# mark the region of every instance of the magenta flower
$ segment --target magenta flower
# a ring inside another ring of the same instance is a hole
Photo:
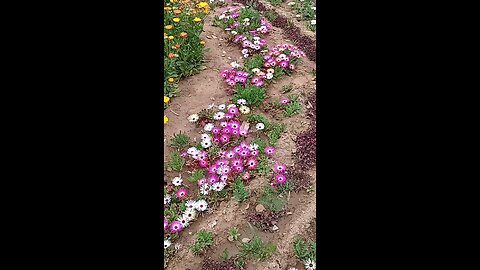
[[[188,192],[187,189],[183,188],[181,188],[176,192],[176,196],[178,199],[182,199],[188,196]]]
[[[243,158],[247,158],[250,154],[249,150],[247,149],[242,149],[239,154],[239,156]]]
[[[280,67],[281,67],[285,69],[286,68],[289,66],[289,62],[284,60],[283,60],[279,63]]]
[[[248,134],[248,130],[246,129],[240,129],[239,134],[241,135],[239,136],[243,136],[246,137]]]
[[[270,146],[267,146],[265,149],[265,151],[266,155],[271,156],[273,156],[275,153],[276,152],[274,147]]]
[[[232,107],[229,109],[229,113],[233,115],[235,115],[239,113],[239,111],[237,107]]]
[[[238,129],[240,127],[240,123],[236,121],[231,121],[228,125],[233,129]]]
[[[202,178],[198,180],[197,183],[199,187],[206,183],[207,183],[207,179],[206,178]]]
[[[228,127],[224,127],[222,130],[222,133],[226,134],[230,134],[231,132],[231,128],[227,126]]]
[[[239,129],[237,128],[238,129],[233,129],[232,127],[232,133],[230,134],[234,137],[237,137],[239,134]]]
[[[208,181],[210,184],[214,184],[214,183],[218,182],[218,177],[215,175],[211,175],[210,177],[209,175]]]
[[[209,167],[207,166],[209,165],[208,161],[204,160],[199,160],[199,166],[203,168]]]
[[[180,156],[185,158],[185,157],[189,156],[188,155],[187,151],[182,151],[184,152],[181,152]]]
[[[245,142],[241,142],[239,146],[242,150],[244,149],[246,149],[244,150],[249,149],[249,144],[248,143],[244,141]]]
[[[225,158],[230,159],[234,158],[236,154],[234,151],[231,150],[225,153]]]
[[[256,150],[254,150],[250,152],[250,155],[254,157],[258,156],[258,151]]]
[[[243,148],[240,146],[238,146],[234,148],[234,152],[238,154],[240,153],[240,152]]]
[[[214,165],[209,168],[209,173],[212,174],[216,174],[217,168],[218,170],[218,165]]]
[[[229,113],[228,113],[224,115],[225,119],[229,120],[234,118],[234,115],[233,115]]]
[[[238,159],[234,159],[236,160],[232,160],[232,166],[237,167],[237,166],[241,166],[242,164],[242,160]]]
[[[170,231],[173,233],[181,232],[183,229],[183,224],[182,226],[181,222],[177,221],[172,221],[171,225],[170,226]]]
[[[214,143],[219,144],[220,142],[220,137],[218,136],[214,136],[212,140],[213,140]]]
[[[221,132],[219,128],[217,127],[213,127],[215,128],[212,128],[211,132],[214,134],[216,134],[216,135],[220,133]]]
[[[221,166],[226,165],[230,162],[229,161],[224,159],[221,159],[217,161],[216,164],[218,167],[219,168]]]
[[[224,175],[228,175],[231,171],[230,167],[228,166],[224,166],[222,169],[221,173]]]
[[[278,173],[282,173],[285,172],[286,168],[287,167],[283,164],[277,164],[274,166],[274,170]]]
[[[255,158],[251,158],[247,160],[247,165],[248,169],[252,170],[256,168],[258,163],[258,162]]]
[[[168,221],[166,217],[164,217],[164,230],[166,230],[168,226]]]
[[[260,81],[254,84],[256,87],[260,87],[264,85],[264,82],[262,81]]]
[[[222,134],[220,137],[220,139],[221,143],[222,143],[224,144],[229,142],[230,141],[230,137],[226,134]]]
[[[244,166],[235,166],[234,168],[237,173],[238,173],[242,172],[244,168],[242,167]]]
[[[276,183],[281,184],[285,182],[286,180],[285,176],[283,175],[276,175],[275,178]]]
[[[289,99],[285,97],[286,98],[282,98],[280,102],[281,104],[285,105],[289,103]]]
[[[228,180],[228,175],[221,175],[220,177],[220,181],[225,182]]]

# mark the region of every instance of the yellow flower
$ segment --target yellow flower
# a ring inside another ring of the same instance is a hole
[[[164,124],[167,124],[169,120],[167,116],[164,116]]]
[[[201,9],[203,8],[206,14],[207,12],[208,14],[209,8],[209,7],[208,3],[204,2],[199,2],[201,3],[197,4],[197,6],[200,10]]]
[[[180,18],[173,18],[173,21],[177,23],[180,22]]]
[[[171,25],[167,25],[166,24],[165,29],[170,30],[174,27]]]
[[[168,103],[170,99],[169,97],[165,96],[164,97],[164,103]]]
[[[174,79],[173,78],[169,78],[168,81],[168,82],[173,83],[174,81]]]
[[[173,40],[175,38],[173,36],[169,36],[168,38],[169,40]]]
[[[177,15],[181,14],[181,10],[177,10],[179,9],[175,10],[172,12],[176,15]]]
[[[200,41],[201,46],[202,45],[205,45],[205,41],[201,40],[203,41]]]
[[[196,22],[201,22],[202,21],[199,17],[195,17],[193,21]]]

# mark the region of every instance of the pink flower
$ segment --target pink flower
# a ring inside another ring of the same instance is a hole
[[[228,175],[231,171],[230,167],[228,166],[224,166],[221,172],[223,175]]]
[[[227,159],[231,159],[235,157],[236,153],[233,151],[230,151],[226,152],[225,156]]]
[[[219,166],[218,165],[214,165],[209,168],[209,173],[212,174],[216,174],[216,172]]]
[[[214,136],[212,140],[213,140],[214,143],[219,144],[220,142],[220,137],[218,136]]]
[[[183,224],[182,226],[181,222],[177,221],[172,221],[172,222],[170,226],[170,230],[172,233],[176,233],[179,232],[183,230]]]
[[[210,184],[214,184],[214,183],[218,182],[218,177],[215,175],[211,175],[210,177],[209,175],[208,181]]]
[[[239,113],[239,111],[237,107],[232,107],[229,109],[229,113],[233,115],[235,115]]]
[[[285,176],[283,175],[276,175],[275,178],[276,183],[281,184],[285,182],[286,180]]]
[[[232,128],[235,129],[239,128],[240,126],[239,122],[235,121],[231,121],[228,125]]]
[[[240,153],[240,152],[243,148],[239,146],[238,146],[234,148],[234,152],[238,154]],[[247,148],[248,150],[248,147]]]
[[[256,150],[254,150],[250,152],[250,155],[254,157],[258,156],[258,151]]]
[[[178,199],[182,199],[188,196],[188,192],[187,189],[183,188],[181,188],[176,192],[176,196]]]
[[[222,130],[222,133],[226,134],[230,134],[232,130],[231,129],[231,128],[227,126],[228,127],[224,127]]]
[[[228,180],[228,175],[221,175],[220,177],[220,181],[225,182]]]
[[[258,162],[255,158],[251,158],[247,160],[248,169],[252,170],[256,168],[258,163]]]
[[[222,143],[224,144],[229,142],[230,141],[230,137],[226,134],[222,134],[220,137],[220,139],[221,143]]]
[[[249,180],[250,179],[250,175],[247,171],[242,177],[243,180]]]
[[[233,137],[235,137],[239,135],[239,129],[237,128],[238,129],[233,129],[232,127],[232,133],[231,133]]]
[[[202,178],[197,181],[198,186],[202,186],[203,184],[207,183],[207,179],[206,178]]]
[[[215,128],[212,128],[211,132],[214,134],[219,134],[220,133],[220,129],[217,127],[213,127]]]
[[[241,135],[239,136],[243,136],[246,137],[248,134],[248,130],[246,129],[240,129],[239,134]]]
[[[279,67],[286,68],[289,66],[289,62],[284,60],[282,60],[279,65],[281,66]]]
[[[232,160],[232,166],[237,167],[237,166],[241,166],[242,164],[242,160],[238,159],[234,159],[236,160]]]
[[[225,119],[229,120],[234,118],[234,115],[233,115],[229,113],[228,113],[224,115]]]
[[[265,149],[265,151],[266,155],[271,156],[273,156],[275,153],[276,152],[274,147],[270,146],[267,146]]]
[[[217,161],[216,164],[218,167],[225,165],[226,165],[230,162],[229,161],[224,159],[221,159]]]
[[[242,172],[244,168],[242,167],[244,166],[234,166],[235,171],[238,173]]]
[[[239,154],[241,156],[239,157],[246,158],[250,155],[250,153],[248,149],[242,149]]]
[[[204,160],[199,160],[199,166],[203,168],[209,167],[207,166],[209,165],[208,161]]]
[[[285,105],[289,103],[289,99],[287,98],[282,98],[280,102],[281,104]]]
[[[168,226],[168,221],[166,217],[164,217],[164,230],[166,230]]]

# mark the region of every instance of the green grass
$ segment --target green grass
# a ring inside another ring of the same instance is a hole
[[[314,261],[316,261],[316,243],[314,242],[308,242],[302,239],[298,239],[294,241],[293,246],[294,251],[296,258],[302,262],[303,262],[308,259],[310,259]]]
[[[213,233],[205,230],[202,230],[198,232],[196,241],[190,248],[190,249],[194,255],[197,255],[203,253],[206,249],[212,245],[213,245]]]
[[[281,134],[285,131],[286,125],[282,123],[279,124],[275,123],[276,124],[271,124],[269,128],[268,127],[267,132],[266,134],[269,139],[269,143],[274,146],[275,146],[281,136]]]
[[[259,200],[259,203],[263,205],[267,208],[274,212],[278,212],[282,210],[285,203],[278,195],[279,195],[270,185],[266,186],[262,195]]]
[[[240,247],[240,255],[244,257],[251,257],[255,258],[259,261],[263,261],[269,258],[273,255],[277,249],[276,245],[270,242],[268,243],[263,243],[263,242],[260,238],[256,237],[254,237],[254,239],[247,243],[243,243]]]
[[[243,269],[245,265],[245,262],[243,258],[241,257],[239,258],[237,258],[239,259],[235,261],[235,266],[239,269]]]
[[[291,117],[301,112],[302,108],[300,101],[298,100],[298,96],[294,95],[290,95],[289,98],[289,102],[284,108],[284,115],[287,117]]]
[[[171,161],[170,161],[169,165],[173,170],[177,171],[181,171],[186,162],[184,158],[180,156],[179,152],[174,152],[171,157]]]
[[[190,137],[180,132],[179,134],[174,134],[174,136],[171,140],[171,146],[177,149],[178,150],[185,148],[189,145],[190,141]]]
[[[264,12],[264,16],[268,19],[269,22],[273,22],[276,19],[277,15],[272,11],[269,10]]]
[[[195,169],[192,174],[188,179],[189,182],[192,183],[197,183],[197,181],[206,176],[204,171],[200,169]]]
[[[247,199],[250,195],[250,193],[248,190],[247,191],[243,182],[240,178],[237,178],[233,184],[233,194],[235,199],[240,203]]]

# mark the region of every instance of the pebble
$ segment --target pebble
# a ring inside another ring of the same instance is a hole
[[[274,225],[271,229],[274,231],[278,230],[279,229],[278,226]]]
[[[257,212],[262,212],[266,209],[265,208],[262,204],[258,204],[255,209],[256,209]]]
[[[212,38],[216,39],[218,38],[214,35],[212,35]]]
[[[227,57],[227,59],[231,60],[231,57]]]
[[[243,238],[242,241],[243,243],[247,243],[252,239],[247,238]]]
[[[290,212],[285,213],[288,215],[292,215],[294,213]]]

